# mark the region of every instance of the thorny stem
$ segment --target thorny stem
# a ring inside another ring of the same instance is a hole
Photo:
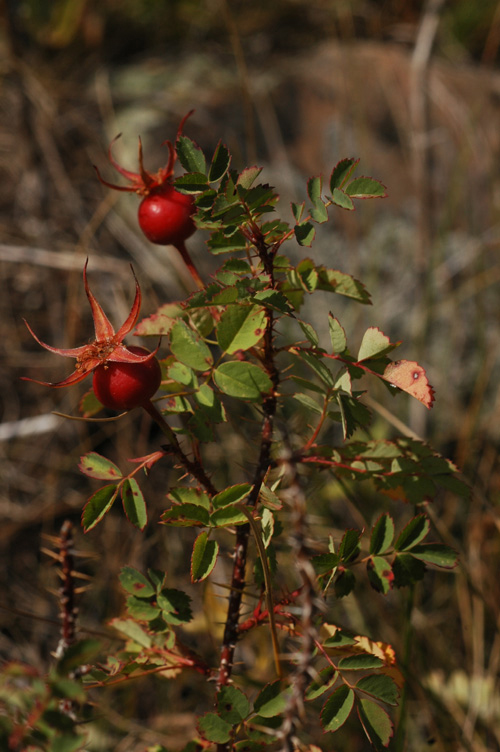
[[[196,479],[212,497],[217,494],[217,490],[199,462],[190,460],[182,449],[174,432],[151,401],[147,401],[142,406],[154,421],[155,421],[169,441],[169,445],[168,449],[177,457],[184,469]]]
[[[242,597],[245,586],[245,574],[250,527],[248,523],[237,527],[230,595],[222,646],[218,682],[219,688],[227,684],[231,676],[235,649],[238,637],[238,627]],[[257,462],[253,480],[253,486],[247,501],[247,508],[254,508],[258,501],[260,489],[271,463],[271,450],[274,420],[277,403],[277,390],[279,382],[279,375],[274,361],[275,351],[273,337],[274,316],[272,311],[268,309],[266,326],[263,341],[263,365],[274,386],[263,401],[262,408],[264,417],[262,425],[259,456]],[[274,286],[274,275],[273,260],[260,229],[255,227],[252,241],[261,259],[265,273],[270,276],[272,286]],[[222,744],[217,747],[219,752],[228,749],[228,745]]]
[[[310,560],[310,552],[306,544],[306,499],[301,487],[296,465],[293,461],[291,451],[287,451],[289,456],[284,458],[290,481],[285,497],[291,508],[291,519],[294,529],[292,545],[296,558],[297,571],[302,581],[300,597],[297,602],[301,604],[301,647],[297,654],[296,668],[292,680],[293,690],[284,713],[284,718],[280,733],[282,744],[280,752],[293,752],[297,749],[296,740],[297,730],[304,716],[304,696],[311,677],[311,667],[316,643],[317,631],[314,623],[316,615],[323,605],[316,592],[314,570]]]

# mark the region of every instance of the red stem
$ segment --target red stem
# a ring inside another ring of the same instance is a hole
[[[176,247],[188,269],[198,289],[202,290],[206,287],[198,272],[195,266],[185,245],[184,241],[180,241],[175,247]]]

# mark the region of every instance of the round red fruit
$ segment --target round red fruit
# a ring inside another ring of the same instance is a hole
[[[182,243],[193,234],[196,228],[192,218],[195,209],[192,197],[179,192],[169,184],[164,183],[151,191],[141,202],[138,212],[138,221],[143,232],[150,241],[156,244],[177,246]]]
[[[106,407],[113,410],[129,410],[146,404],[156,392],[161,382],[161,368],[157,359],[153,356],[148,360],[136,363],[108,361],[94,370],[93,379],[93,388],[96,398]],[[149,351],[142,347],[130,346],[126,349],[137,355],[146,355]]]

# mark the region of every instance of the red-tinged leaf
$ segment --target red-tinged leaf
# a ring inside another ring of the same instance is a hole
[[[360,721],[367,736],[376,749],[380,749],[380,747],[387,747],[393,735],[393,725],[387,712],[378,704],[368,699],[361,699],[357,708]]]
[[[430,522],[428,518],[425,514],[420,514],[410,520],[398,537],[394,546],[396,551],[407,551],[422,541],[427,535],[430,529]]]
[[[210,516],[208,510],[200,505],[192,503],[182,503],[171,508],[163,513],[161,519],[163,523],[175,526],[208,526],[210,523]]]
[[[205,579],[212,571],[216,563],[219,549],[218,542],[208,539],[208,534],[204,530],[196,539],[193,548],[191,559],[191,578],[192,582],[199,582]]]
[[[123,477],[121,472],[117,466],[111,461],[95,452],[91,452],[80,457],[80,462],[78,466],[81,472],[90,477],[101,480],[117,480]]]
[[[209,171],[208,178],[209,182],[217,182],[221,180],[226,173],[230,165],[231,157],[227,148],[220,140],[213,155],[213,156]]]
[[[125,513],[130,522],[141,531],[144,529],[147,523],[147,513],[146,506],[142,492],[134,478],[130,478],[125,480],[122,486],[121,494],[122,498],[123,506]]]
[[[154,595],[156,591],[149,580],[141,573],[137,570],[128,566],[124,566],[121,570],[119,577],[122,588],[127,592],[139,598],[148,598]]]
[[[231,736],[232,725],[227,722],[215,713],[207,713],[201,717],[198,723],[198,729],[202,737],[208,741],[218,744],[225,744],[230,740]]]
[[[451,548],[445,545],[436,543],[429,543],[414,546],[411,550],[411,555],[424,562],[436,566],[447,569],[452,569],[458,564],[458,554]]]
[[[373,527],[371,535],[369,553],[373,555],[383,554],[391,544],[393,540],[395,530],[393,518],[387,513],[383,513],[378,519]]]
[[[356,689],[368,694],[384,703],[391,705],[396,706],[399,694],[399,690],[396,684],[392,678],[385,674],[369,674],[360,679],[356,685]]]
[[[360,160],[352,158],[345,158],[338,162],[334,168],[330,177],[330,189],[332,193],[337,188],[342,188],[345,183],[352,173]]]
[[[344,190],[350,197],[359,199],[382,198],[387,197],[386,186],[381,183],[381,182],[370,177],[361,176],[361,177],[356,178],[347,185]]]
[[[245,169],[241,172],[237,180],[237,185],[242,187],[245,189],[250,189],[252,185],[260,174],[262,170],[262,167],[253,166]]]
[[[328,699],[322,709],[320,718],[324,730],[330,732],[335,732],[343,725],[349,716],[353,707],[355,696],[353,690],[343,683]]]
[[[382,659],[374,655],[366,653],[348,656],[340,659],[338,663],[338,668],[344,671],[348,670],[352,671],[365,670],[380,668],[384,665]]]
[[[401,344],[400,342],[395,343],[391,343],[388,337],[377,327],[371,327],[366,330],[361,343],[357,358],[358,362],[371,358],[378,358],[390,352]]]
[[[88,501],[84,507],[82,515],[82,526],[85,532],[90,531],[104,516],[111,508],[117,496],[119,488],[119,484],[110,484],[99,489]]]
[[[370,583],[375,590],[384,594],[385,595],[391,590],[394,579],[394,574],[389,563],[385,558],[378,556],[374,556],[367,561],[367,572]]]
[[[334,188],[332,192],[332,202],[337,206],[344,209],[351,211],[355,210],[354,204],[351,198],[342,190],[338,188]]]
[[[299,245],[307,247],[311,246],[315,236],[316,232],[314,227],[311,222],[307,221],[300,224],[295,225],[294,230],[295,236]]]
[[[431,408],[434,401],[434,390],[428,381],[425,370],[415,361],[402,360],[389,363],[381,377],[393,386],[397,387],[413,396],[429,409]]]
[[[181,306],[175,303],[169,303],[160,307],[155,314],[143,319],[137,326],[134,333],[139,336],[160,336],[169,333],[176,321],[181,317],[185,317],[185,312]]]
[[[351,562],[356,559],[360,551],[360,546],[359,542],[361,537],[362,531],[355,529],[347,529],[345,532],[339,547],[338,552],[339,559],[345,562]]]

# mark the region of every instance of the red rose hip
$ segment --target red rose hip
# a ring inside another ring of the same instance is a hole
[[[153,355],[150,359],[140,362],[108,362],[95,368],[93,376],[93,390],[98,400],[106,407],[113,410],[129,410],[147,404],[159,388],[161,381],[161,368],[157,358]],[[143,356],[149,353],[144,347],[131,346],[127,348],[131,353]]]
[[[141,202],[138,212],[138,219],[141,229],[146,237],[154,244],[179,246],[183,244],[185,240],[193,234],[196,228],[192,218],[194,211],[193,199],[189,196],[179,192],[171,185],[166,183],[151,191]]]

